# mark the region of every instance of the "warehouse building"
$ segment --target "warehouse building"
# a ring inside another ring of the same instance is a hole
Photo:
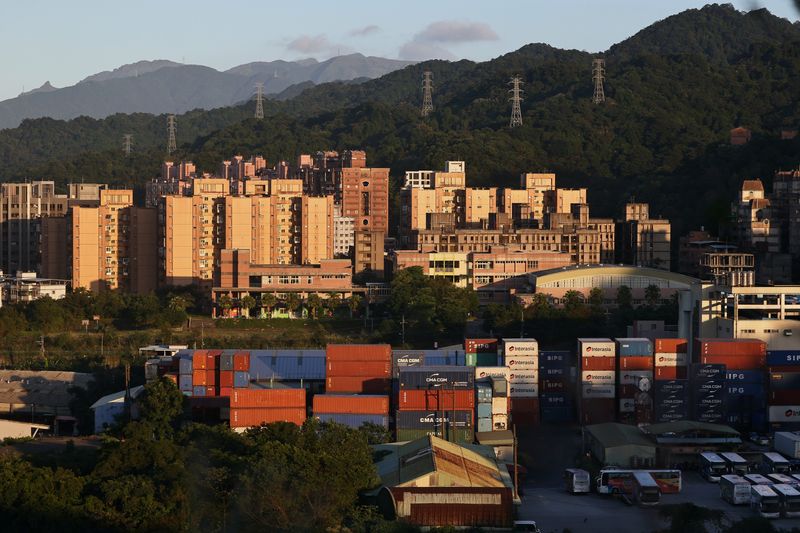
[[[95,424],[94,427],[94,433],[101,433],[112,427],[125,412],[126,391],[122,390],[102,397],[95,402],[90,408],[94,413]],[[130,389],[130,399],[135,400],[143,391],[145,386],[138,386]],[[132,419],[137,419],[137,409],[133,403],[130,407]]]
[[[513,523],[514,488],[512,480],[505,466],[497,462],[493,449],[485,446],[461,446],[433,436],[428,436],[410,442],[382,444],[373,447],[377,459],[376,466],[383,485],[375,494],[379,508],[388,519],[401,519],[419,526],[510,527]]]
[[[614,423],[605,423],[586,426],[584,434],[584,447],[604,466],[615,466],[629,468],[651,467],[655,465],[656,459],[656,444],[645,436],[640,429],[634,426]]]
[[[24,415],[28,421],[32,417],[45,416],[70,416],[71,412],[69,404],[73,394],[68,390],[73,387],[85,388],[92,379],[92,374],[69,372],[49,371],[1,370],[0,375],[0,413],[12,415]]]

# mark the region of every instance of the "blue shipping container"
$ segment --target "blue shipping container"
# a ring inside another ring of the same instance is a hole
[[[205,396],[206,394],[206,387],[202,386],[195,386],[192,391],[192,395],[195,396]]]
[[[573,356],[571,351],[540,351],[539,356],[539,365],[540,369],[549,368],[561,368],[570,366],[573,361]]]
[[[757,383],[764,384],[766,377],[766,373],[762,370],[728,370],[726,373],[726,380],[729,385],[744,383]]]
[[[726,372],[726,366],[721,364],[691,364],[691,376],[693,380],[703,380],[724,379]]]
[[[541,418],[542,422],[551,423],[568,423],[575,420],[575,415],[574,410],[570,407],[543,407],[541,410]]]
[[[478,403],[476,409],[478,418],[487,418],[491,419],[492,413],[492,403]]]
[[[540,369],[539,374],[542,379],[551,378],[565,378],[569,377],[570,372],[568,367],[560,367],[556,368],[550,368]]]
[[[479,418],[477,424],[477,432],[491,432],[493,429],[492,422],[492,418]]]
[[[573,405],[572,397],[568,395],[562,394],[543,394],[539,396],[540,401],[540,405],[542,408],[549,407],[565,407]]]
[[[316,413],[313,415],[322,422],[334,422],[354,428],[358,428],[367,423],[372,423],[383,427],[388,428],[388,417],[383,415],[375,414],[352,414],[330,413]]]
[[[428,389],[438,386],[447,389],[473,389],[475,368],[467,367],[417,367],[401,368],[399,375],[400,389]]]
[[[432,355],[426,354],[425,361],[424,360],[425,366],[466,366],[466,357],[465,352],[448,352],[448,355]]]
[[[234,358],[233,353],[227,353],[227,351],[220,355],[220,370],[227,371],[234,371],[234,366],[233,360]]]
[[[250,376],[249,372],[240,371],[236,371],[234,374],[234,387],[239,388],[246,388],[249,386]]]
[[[800,389],[800,372],[771,372],[769,376],[770,380],[770,385],[769,383],[770,390],[793,390]]]
[[[192,381],[192,375],[183,375],[183,374],[179,376],[179,386],[180,390],[185,391],[191,391],[193,386]]]
[[[768,366],[789,366],[800,365],[800,350],[768,350],[766,353],[766,361]]]
[[[725,388],[726,392],[729,396],[742,396],[765,397],[766,393],[764,386],[762,384],[746,383],[728,383]]]
[[[188,357],[181,357],[179,360],[179,374],[186,374],[191,375],[193,371],[193,366],[192,359]]]
[[[653,344],[649,339],[643,338],[623,338],[621,339],[616,339],[617,354],[621,357],[636,356],[653,356]]]
[[[477,401],[480,403],[487,403],[491,404],[492,398],[493,397],[491,384],[486,381],[481,382],[476,382],[475,386],[476,392]]]
[[[717,395],[723,392],[725,388],[725,384],[724,380],[715,380],[713,381],[702,381],[694,383],[693,382],[692,389],[693,394],[702,396],[709,395]]]
[[[271,380],[280,381],[319,380],[324,380],[326,376],[326,358],[324,349],[281,349],[279,350],[251,350],[250,365],[250,371],[251,379],[266,382]]]

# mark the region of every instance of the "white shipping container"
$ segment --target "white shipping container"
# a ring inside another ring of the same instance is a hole
[[[508,414],[493,414],[492,419],[493,431],[504,431],[508,429]]]
[[[493,397],[492,400],[492,415],[501,414],[508,414],[508,398],[504,397]]]
[[[534,370],[529,370],[511,370],[508,376],[508,381],[510,384],[527,383],[538,383],[539,379],[539,372]]]
[[[654,356],[656,367],[664,367],[687,366],[688,356],[686,353],[659,353]]]
[[[534,339],[503,339],[502,344],[502,354],[507,357],[512,356],[538,356],[539,351],[538,346],[538,342]]]
[[[608,398],[612,399],[616,397],[615,392],[615,385],[592,385],[584,384],[582,387],[582,399],[603,398]]]
[[[505,358],[505,366],[513,370],[517,369],[524,370],[538,370],[539,366],[539,360],[538,356],[518,356],[508,357]]]
[[[514,398],[534,398],[538,397],[538,384],[530,383],[525,383],[521,384],[509,384],[509,397]]]
[[[612,370],[608,371],[587,371],[581,371],[581,382],[585,385],[591,384],[606,385],[614,385],[615,383],[616,372]]]
[[[615,342],[609,339],[578,339],[578,345],[579,355],[582,357],[616,357],[616,346]]]
[[[478,379],[493,378],[502,378],[508,380],[509,369],[504,366],[500,367],[475,367],[475,376],[476,380]]]
[[[800,405],[777,406],[769,406],[768,417],[769,422],[800,422]]]
[[[653,379],[653,371],[649,370],[639,370],[633,371],[621,370],[618,374],[619,385],[631,385],[638,386],[640,383],[642,378],[646,378],[652,381]]]
[[[800,459],[800,434],[789,432],[775,432],[773,444],[774,449],[789,458],[796,459]]]
[[[631,398],[619,399],[619,411],[622,413],[631,413],[635,412],[635,400]]]

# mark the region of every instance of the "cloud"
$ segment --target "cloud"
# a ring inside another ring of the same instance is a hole
[[[327,52],[336,46],[330,43],[325,35],[320,34],[315,36],[309,35],[302,35],[289,42],[287,45],[288,50],[305,54],[311,54]]]
[[[349,32],[349,35],[353,37],[361,37],[373,34],[381,31],[380,27],[376,25],[368,25],[363,27],[354,29]]]
[[[476,22],[449,20],[451,21],[438,21],[431,23],[401,47],[398,54],[400,58],[413,60],[438,59],[456,59],[455,55],[447,49],[440,45],[440,43],[460,44],[461,43],[498,40],[499,36],[488,24]]]

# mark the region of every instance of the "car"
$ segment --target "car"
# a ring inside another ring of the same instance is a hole
[[[767,446],[770,444],[770,440],[768,436],[759,434],[754,432],[749,434],[749,440],[754,443],[763,446]]]
[[[518,520],[514,522],[513,531],[518,532],[541,533],[541,531],[538,527],[535,521],[531,520]]]

